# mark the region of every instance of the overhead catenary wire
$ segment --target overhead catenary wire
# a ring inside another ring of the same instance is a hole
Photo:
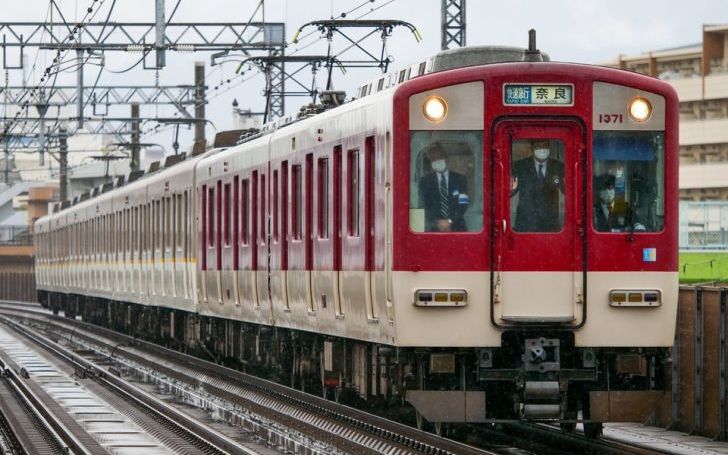
[[[121,74],[129,72],[135,68],[145,60],[147,55],[152,51],[148,49],[143,51],[142,57],[130,66],[122,70],[106,70],[109,72],[115,74]],[[174,7],[169,17],[165,23],[168,26],[171,22],[181,3],[181,0],[177,0],[177,2]]]
[[[52,64],[46,67],[42,75],[38,84],[26,88],[18,98],[21,107],[16,113],[13,120],[5,122],[3,129],[3,136],[7,138],[8,134],[17,122],[20,115],[28,106],[30,102],[29,98],[34,96],[37,91],[43,89],[50,81],[53,69],[63,60],[63,56],[69,51],[67,49],[63,51],[59,48],[54,59]],[[83,18],[74,26],[70,29],[69,34],[64,41],[70,42],[78,39],[77,34],[80,35],[85,24],[94,18],[106,0],[93,0],[87,8]],[[53,84],[55,84],[55,77],[53,77]],[[63,22],[67,24],[64,17]]]

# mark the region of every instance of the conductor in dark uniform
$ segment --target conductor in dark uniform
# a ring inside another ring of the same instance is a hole
[[[595,200],[593,209],[594,217],[594,225],[597,231],[606,232],[645,231],[645,227],[641,222],[636,212],[630,208],[629,204],[623,200],[620,202],[615,199],[615,186],[616,176],[609,174],[603,174],[594,179],[594,190]]]
[[[419,206],[425,209],[425,231],[432,232],[466,231],[464,214],[468,207],[469,201],[466,177],[449,169],[447,163],[447,155],[444,147],[441,143],[437,142],[430,146],[426,153],[432,167],[432,171],[421,178],[418,185],[420,202]]]
[[[531,155],[514,163],[512,167],[511,186],[511,197],[519,195],[514,230],[518,232],[557,232],[561,230],[561,223],[559,213],[560,196],[564,191],[564,163],[550,157],[551,153],[549,141],[531,141]]]

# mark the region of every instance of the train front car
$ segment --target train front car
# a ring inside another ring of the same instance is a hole
[[[591,66],[542,62],[516,62],[469,67],[432,73],[400,85],[394,97],[394,206],[393,273],[395,300],[412,304],[396,306],[397,346],[411,348],[412,373],[406,399],[430,422],[483,421],[494,419],[555,419],[572,428],[577,417],[593,421],[640,420],[649,403],[657,404],[665,385],[664,364],[674,337],[677,302],[678,102],[674,90],[665,82],[627,72]],[[596,432],[600,426],[587,424],[587,432]]]

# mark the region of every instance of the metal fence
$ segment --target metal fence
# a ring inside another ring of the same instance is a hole
[[[681,201],[679,213],[679,246],[681,250],[728,250],[728,202],[718,201],[703,201],[699,202],[689,201]]]
[[[27,225],[9,225],[7,226],[0,226],[0,245],[31,245],[33,240],[31,234]]]
[[[684,286],[680,288],[678,315],[672,358],[670,403],[671,401],[671,426],[675,429],[724,441],[728,439],[728,352],[726,346],[726,334],[728,326],[728,288],[704,287],[690,287]]]
[[[35,302],[37,298],[35,286],[35,278],[31,269],[25,272],[0,272],[0,300],[9,300]]]

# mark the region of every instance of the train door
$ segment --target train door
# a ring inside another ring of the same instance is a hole
[[[584,277],[585,175],[582,127],[572,122],[521,121],[516,122],[504,121],[496,126],[493,137],[493,178],[491,187],[494,213],[491,229],[493,242],[492,257],[492,297],[494,321],[499,324],[509,325],[521,323],[542,324],[577,324],[583,320],[583,297]]]
[[[376,271],[375,256],[376,227],[375,212],[375,187],[376,180],[375,163],[376,159],[375,152],[375,136],[368,136],[365,140],[364,175],[364,233],[365,261],[367,297],[367,314],[368,318],[373,320],[378,318],[378,312],[376,306],[376,289],[374,276]]]

